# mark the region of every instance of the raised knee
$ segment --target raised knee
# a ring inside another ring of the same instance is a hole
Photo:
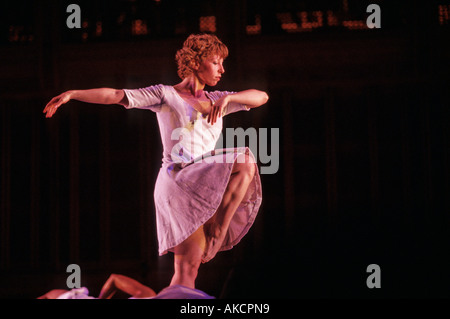
[[[247,176],[245,177],[253,178],[254,175],[256,170],[254,161],[252,157],[246,154],[242,154],[237,157],[237,158],[234,164],[234,172],[241,174]]]

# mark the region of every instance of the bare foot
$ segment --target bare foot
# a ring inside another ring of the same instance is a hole
[[[205,263],[213,259],[221,247],[227,231],[222,231],[220,225],[214,222],[204,224],[204,231],[206,239],[206,244],[203,256],[202,257],[202,263]]]

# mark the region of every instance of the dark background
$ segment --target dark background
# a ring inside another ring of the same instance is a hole
[[[3,1],[0,9],[0,121],[1,169],[0,298],[34,298],[53,288],[66,288],[66,267],[74,262],[82,268],[81,282],[96,296],[110,273],[129,275],[158,291],[169,284],[172,274],[172,254],[158,258],[154,214],[153,191],[162,151],[155,113],[141,110],[126,110],[119,106],[92,105],[73,101],[61,108],[52,119],[44,119],[43,108],[52,97],[66,90],[100,87],[135,88],[161,83],[177,84],[175,53],[189,33],[213,32],[227,44],[231,53],[225,63],[226,75],[217,88],[225,90],[260,89],[269,92],[269,104],[250,112],[236,113],[225,118],[225,127],[280,128],[278,173],[262,176],[263,203],[253,228],[233,250],[219,253],[213,261],[201,267],[196,287],[219,298],[448,298],[450,294],[450,232],[450,134],[449,129],[450,1],[375,1],[381,8],[381,29],[369,29],[365,26],[367,1],[342,0],[310,1],[201,0],[195,1],[74,1],[81,6],[82,29],[69,29],[66,25],[68,1]],[[366,266],[377,263],[381,268],[381,289],[368,289]],[[302,28],[301,12],[306,12],[309,22],[317,21],[321,11],[324,23],[312,29]],[[336,19],[327,19],[330,10]]]

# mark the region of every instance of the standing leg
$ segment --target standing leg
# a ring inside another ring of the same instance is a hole
[[[174,273],[170,285],[174,285],[179,284],[191,288],[195,288],[195,281],[201,261],[201,258],[205,248],[205,237],[203,229],[203,226],[201,226],[183,242],[174,248]]]
[[[238,155],[239,160],[234,163],[232,173],[221,203],[213,217],[204,225],[198,228],[193,234],[180,244],[174,248],[174,273],[170,285],[174,285],[178,284],[195,289],[195,282],[201,262],[206,262],[213,258],[219,250],[224,239],[233,215],[247,192],[248,187],[255,174],[256,164],[250,161],[249,155]]]
[[[242,201],[253,178],[256,170],[256,165],[248,155],[239,155],[234,163],[232,173],[221,203],[215,214],[204,226],[206,241],[206,246],[205,251],[202,257],[202,262],[205,263],[212,259],[220,249],[234,214]]]

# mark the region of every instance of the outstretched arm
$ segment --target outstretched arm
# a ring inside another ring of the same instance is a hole
[[[115,274],[111,274],[110,276],[103,286],[99,295],[99,299],[111,299],[115,293],[119,290],[124,292],[136,298],[143,298],[152,297],[156,295],[155,291],[148,287],[129,277],[122,275]]]
[[[269,98],[266,92],[254,89],[250,89],[223,96],[215,102],[208,117],[208,122],[212,124],[216,122],[218,117],[222,115],[222,110],[227,104],[232,102],[246,105],[250,108],[255,108],[260,106],[266,103]]]
[[[73,99],[76,100],[89,103],[102,104],[120,104],[125,105],[127,101],[124,91],[120,89],[104,88],[97,88],[99,89],[79,90],[73,90],[67,91],[53,98],[45,107],[43,112],[46,113],[46,117],[49,118],[53,116],[56,111],[61,105],[66,103]]]

